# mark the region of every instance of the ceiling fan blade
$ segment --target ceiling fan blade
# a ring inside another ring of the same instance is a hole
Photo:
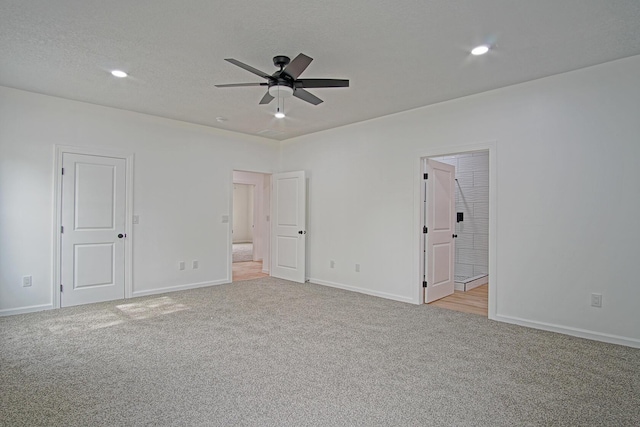
[[[313,59],[301,53],[289,63],[282,71],[287,74],[293,78],[293,79],[297,79],[300,74],[306,69],[313,60]]]
[[[294,81],[297,88],[318,88],[341,87],[349,87],[349,80],[343,79],[302,79]]]
[[[303,89],[296,89],[292,95],[296,97],[310,103],[314,105],[318,105],[324,101]]]
[[[227,84],[215,85],[215,87],[239,87],[258,86],[266,86],[269,84],[265,82],[266,83],[245,83]]]
[[[241,62],[237,60],[230,58],[226,59],[225,60],[254,74],[267,79],[271,78],[272,77],[268,74],[255,68]]]
[[[259,103],[260,104],[268,104],[275,98],[268,93],[270,92],[266,92],[264,96]]]

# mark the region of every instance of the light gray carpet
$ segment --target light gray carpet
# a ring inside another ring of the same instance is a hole
[[[253,261],[253,243],[236,243],[232,245],[232,262],[242,262]]]
[[[310,284],[302,285],[270,278],[102,304],[0,318],[0,426],[106,426],[131,425],[220,426],[565,426],[640,426],[640,350],[590,341],[493,322],[478,316],[427,306],[415,306]]]

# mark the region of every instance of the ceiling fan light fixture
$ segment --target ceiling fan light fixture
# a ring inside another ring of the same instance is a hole
[[[471,50],[471,54],[477,56],[486,54],[489,50],[490,49],[488,45],[481,45],[476,47]]]
[[[279,119],[282,119],[286,117],[284,112],[283,112],[278,108],[275,114],[275,117]]]
[[[292,96],[294,91],[292,87],[287,86],[278,84],[279,85],[274,85],[270,86],[268,90],[269,94],[275,98],[284,98]]]

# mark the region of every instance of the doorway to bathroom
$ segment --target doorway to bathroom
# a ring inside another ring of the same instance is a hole
[[[421,193],[423,205],[421,212],[423,220],[423,270],[424,302],[444,308],[488,316],[489,250],[489,150],[483,150],[435,157],[424,158],[422,165],[424,176],[423,187]]]

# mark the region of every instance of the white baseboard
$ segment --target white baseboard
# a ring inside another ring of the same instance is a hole
[[[140,291],[135,291],[132,293],[132,297],[138,297],[172,292],[211,286],[226,284],[232,283],[226,279],[221,279],[221,280],[188,284]],[[40,311],[53,309],[54,308],[52,304],[45,304],[39,305],[0,310],[0,317]]]
[[[133,291],[132,297],[138,297],[159,294],[185,290],[225,284],[229,284],[232,282],[227,279],[222,279],[220,280],[188,284],[154,289],[138,291]]]
[[[415,304],[414,300],[411,298],[379,291],[375,291],[368,289],[337,283],[314,278],[308,278],[307,280],[311,283],[345,290],[369,295],[402,302],[406,303]]]
[[[53,309],[53,304],[43,304],[41,305],[37,305],[10,309],[6,309],[0,310],[0,316],[8,316],[20,314],[40,311]]]
[[[532,328],[569,335],[582,338],[636,348],[640,348],[640,340],[636,339],[609,334],[602,333],[576,328],[547,323],[543,322],[533,321],[515,317],[500,315],[496,315],[492,320],[519,325]]]

